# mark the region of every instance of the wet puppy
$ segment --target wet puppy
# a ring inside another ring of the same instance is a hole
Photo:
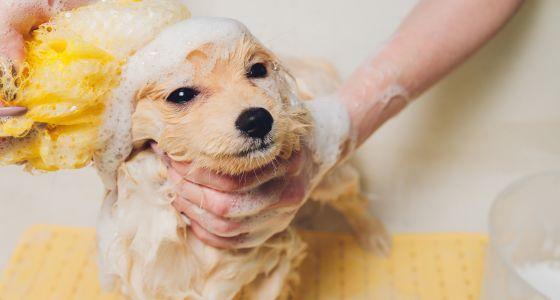
[[[241,250],[224,250],[207,246],[189,232],[187,221],[170,205],[175,197],[163,156],[148,145],[157,144],[157,149],[173,160],[191,162],[197,166],[228,174],[239,174],[264,167],[281,158],[286,159],[299,150],[311,137],[314,121],[300,100],[333,92],[338,82],[335,73],[326,65],[291,61],[295,76],[290,75],[278,58],[259,43],[241,23],[227,19],[195,18],[173,26],[128,60],[123,73],[123,80],[113,95],[116,105],[107,109],[118,115],[119,104],[130,97],[134,98],[133,112],[131,122],[134,154],[118,168],[116,188],[107,195],[99,227],[100,255],[107,286],[121,285],[126,293],[137,299],[231,299],[242,293],[250,299],[275,299],[287,297],[298,280],[296,269],[304,257],[305,245],[288,224],[270,224],[278,227],[279,234],[264,237],[256,244]],[[330,204],[346,215],[365,247],[383,251],[386,237],[381,224],[367,213],[367,200],[360,195],[357,172],[347,164],[330,172],[311,197]]]

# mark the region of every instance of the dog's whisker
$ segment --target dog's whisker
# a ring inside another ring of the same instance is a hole
[[[247,179],[247,175],[246,173],[242,173],[241,178],[242,178],[242,182],[243,184],[247,183],[248,177]]]
[[[274,171],[274,174],[277,174],[279,170],[279,168],[277,164],[278,162],[277,158],[276,158],[274,159],[273,159],[271,163]]]
[[[189,168],[187,171],[186,176],[192,176],[194,172],[194,168]]]
[[[201,190],[202,194],[202,198],[200,202],[199,207],[200,209],[204,210],[206,199],[205,189],[203,187]],[[210,172],[207,173],[208,181],[209,183],[211,178]]]
[[[257,173],[254,169],[253,171],[252,171],[257,180],[258,184],[261,185],[262,183],[262,182]]]
[[[287,36],[291,35],[296,31],[297,27],[298,26],[292,26],[292,27],[277,35],[273,38],[269,39],[267,39],[265,43],[268,45],[269,45],[275,42],[280,39],[284,38]]]

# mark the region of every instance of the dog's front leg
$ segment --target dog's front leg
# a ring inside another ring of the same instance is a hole
[[[369,211],[369,201],[367,197],[362,194],[359,181],[359,175],[356,169],[348,163],[344,163],[333,170],[328,174],[314,191],[311,197],[312,199],[329,204],[343,215],[348,223],[352,228],[355,235],[362,247],[375,253],[383,256],[389,253],[391,246],[391,239],[386,230],[382,222]]]

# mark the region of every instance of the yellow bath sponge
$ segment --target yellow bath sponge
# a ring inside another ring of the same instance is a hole
[[[77,10],[62,13],[36,30],[27,44],[27,61],[18,72],[14,72],[6,62],[0,61],[0,99],[4,104],[28,107],[27,115],[12,118],[0,119],[0,165],[25,163],[31,168],[50,171],[62,169],[83,167],[91,161],[96,146],[98,126],[101,122],[106,100],[119,81],[121,68],[128,57],[151,40],[166,27],[189,17],[191,13],[177,0],[106,0]]]

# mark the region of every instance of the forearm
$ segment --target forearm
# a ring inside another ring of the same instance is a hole
[[[357,147],[361,144],[378,128],[387,120],[404,108],[408,102],[422,93],[461,63],[477,50],[497,32],[517,10],[523,1],[519,0],[503,0],[499,1],[477,0],[422,0],[401,25],[391,40],[374,56],[363,64],[346,82],[341,89],[340,98],[349,112],[352,123],[352,131]]]

